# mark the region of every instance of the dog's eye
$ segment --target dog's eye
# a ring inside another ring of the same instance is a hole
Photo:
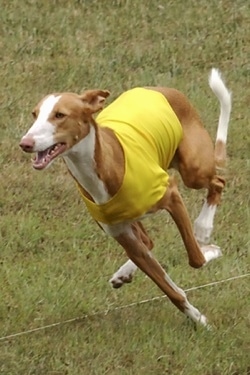
[[[65,114],[64,114],[60,112],[56,112],[55,115],[55,116],[57,119],[61,119],[65,117]]]

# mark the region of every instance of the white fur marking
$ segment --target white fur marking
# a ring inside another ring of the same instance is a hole
[[[165,273],[165,279],[170,286],[171,286],[173,290],[180,294],[186,299],[186,295],[185,292],[174,283],[167,273]]]
[[[137,266],[129,259],[125,264],[121,266],[118,270],[112,277],[109,281],[111,283],[113,287],[119,287],[121,286],[125,283],[131,282],[134,274],[137,269]]]
[[[185,306],[184,313],[189,317],[195,322],[202,324],[204,326],[208,325],[207,324],[207,321],[205,316],[200,313],[199,310],[189,303],[189,301],[187,300],[185,292],[175,284],[172,280],[168,275],[169,274],[165,274],[165,278],[167,282],[174,290],[185,298]]]
[[[223,255],[219,247],[215,245],[204,245],[206,246],[201,246],[201,250],[206,260],[206,263],[203,265],[205,265],[212,260],[217,258]]]
[[[45,99],[40,108],[39,114],[36,120],[27,133],[23,138],[27,136],[32,136],[35,142],[34,151],[43,151],[54,144],[54,138],[55,126],[48,121],[48,119],[55,105],[59,100],[61,96],[50,95],[49,97]]]
[[[106,234],[115,238],[124,233],[124,234],[128,234],[132,239],[136,240],[136,238],[132,230],[130,225],[128,223],[124,223],[112,225],[109,225],[99,222],[100,226],[102,227]]]
[[[95,169],[95,161],[94,157],[95,147],[95,131],[94,127],[90,125],[90,130],[87,136],[75,145],[64,154],[63,158],[66,162],[67,166],[72,174],[82,186],[94,199],[95,203],[100,204],[106,203],[110,198],[110,196],[105,188],[103,181],[97,176]]]
[[[204,326],[207,326],[207,320],[205,316],[201,314],[199,310],[192,305],[187,301],[186,300],[185,307],[185,311],[184,309],[185,314],[189,317],[195,322],[199,323]]]
[[[219,122],[216,139],[221,141],[226,144],[227,138],[228,128],[231,110],[231,94],[226,87],[221,77],[220,72],[216,69],[212,69],[211,74],[209,78],[209,84],[212,90],[220,102],[221,109],[220,113]]]
[[[215,205],[209,205],[208,206],[207,201],[205,201],[198,217],[195,221],[194,224],[194,230],[195,236],[199,243],[205,244],[209,243],[211,234],[213,229],[213,223],[216,210],[217,206]]]

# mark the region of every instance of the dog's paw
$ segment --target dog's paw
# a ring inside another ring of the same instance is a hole
[[[113,288],[120,288],[123,284],[132,282],[133,276],[137,268],[137,266],[130,260],[128,260],[124,265],[120,267],[120,268],[113,276],[109,281]]]
[[[133,276],[132,274],[128,275],[121,275],[119,276],[115,274],[109,281],[112,287],[116,289],[117,289],[124,285],[123,284],[127,283],[131,283],[133,278]]]
[[[186,300],[184,311],[184,312],[189,319],[191,320],[195,327],[202,326],[208,328],[209,325],[208,324],[206,316],[200,313],[200,311],[192,305]]]
[[[212,260],[222,256],[221,248],[215,245],[203,245],[202,247],[201,245],[201,250],[206,260],[206,264]]]

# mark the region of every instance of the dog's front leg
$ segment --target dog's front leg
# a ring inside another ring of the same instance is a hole
[[[109,280],[113,288],[120,288],[123,284],[132,282],[133,276],[136,270],[137,270],[137,266],[129,259],[126,263],[121,266],[115,273],[110,280]],[[141,222],[137,221],[132,223],[131,226],[133,230],[148,249],[148,250],[152,250],[153,246],[153,242],[152,241],[149,237],[146,231]],[[117,226],[118,230],[119,230],[125,226]],[[115,237],[114,233],[109,233]]]
[[[125,230],[114,238],[118,241],[118,242],[125,250],[131,261],[153,280],[179,310],[191,318],[194,322],[198,322],[205,326],[207,324],[205,316],[200,313],[198,309],[191,305],[188,301],[184,291],[175,284],[153,256],[152,253],[144,243],[140,237],[135,227],[127,226]]]

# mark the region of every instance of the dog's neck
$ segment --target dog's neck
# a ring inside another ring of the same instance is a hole
[[[94,201],[95,203],[102,204],[108,201],[118,190],[122,182],[124,170],[124,166],[123,153],[119,144],[114,135],[108,129],[99,128],[97,124],[93,123],[89,123],[90,131],[83,139],[69,150],[63,157],[64,160],[70,172],[78,182]]]
[[[96,157],[95,159],[96,148],[98,148],[98,152],[101,153],[100,144],[98,138],[99,134],[97,129],[94,125],[90,124],[90,130],[87,136],[69,150],[63,158],[70,172],[73,176],[84,189],[93,199],[96,203],[101,204],[106,202],[110,197],[108,193],[107,189],[104,183],[100,178],[97,168]]]

